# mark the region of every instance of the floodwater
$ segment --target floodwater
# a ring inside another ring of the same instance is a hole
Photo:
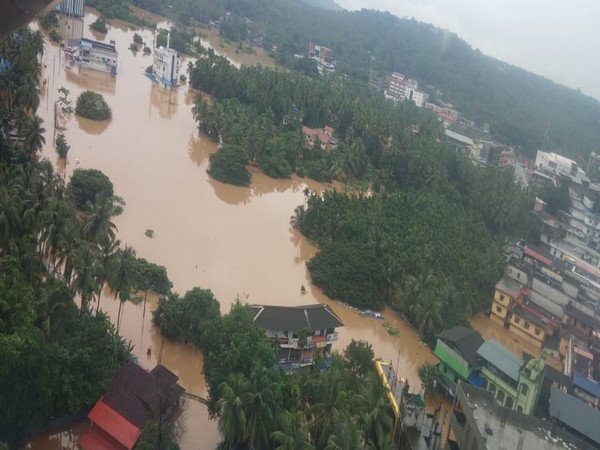
[[[151,56],[128,50],[135,30],[117,21],[105,36],[92,36],[88,27],[98,16],[88,11],[83,24],[63,24],[64,30],[82,30],[84,37],[116,41],[119,59],[117,76],[67,66],[57,44],[46,43],[41,104],[38,112],[44,120],[46,139],[44,153],[68,179],[75,167],[100,169],[113,181],[115,193],[126,201],[125,212],[115,219],[121,244],[133,247],[139,256],[166,267],[175,290],[181,294],[196,286],[213,290],[225,314],[237,297],[247,303],[298,305],[320,302],[330,304],[345,324],[335,348],[340,351],[354,338],[371,342],[376,356],[395,365],[400,376],[408,379],[413,391],[421,390],[417,369],[423,363],[436,361],[429,349],[419,341],[415,331],[389,310],[384,311],[387,320],[400,330],[399,336],[391,337],[382,326],[383,321],[362,317],[331,300],[310,283],[305,264],[318,250],[289,225],[296,207],[304,202],[304,188],[319,191],[325,186],[307,179],[276,180],[254,172],[251,187],[234,187],[210,179],[206,172],[209,155],[216,150],[216,144],[198,132],[190,110],[196,94],[185,86],[169,89],[157,85],[144,76],[144,70],[151,62]],[[124,306],[121,334],[132,343],[141,365],[150,369],[159,361],[180,376],[180,383],[189,393],[206,396],[206,387],[202,372],[202,355],[192,348],[163,340],[159,332],[151,323],[151,311],[156,307],[157,299],[149,293],[146,305],[129,303]],[[99,91],[113,110],[112,120],[99,123],[72,116],[63,131],[71,148],[65,165],[59,162],[53,146],[54,132],[53,105],[60,87],[68,88],[73,103],[84,89]],[[209,421],[205,406],[186,398],[186,407],[179,420],[182,449],[214,449],[219,439],[216,421]],[[88,423],[84,422],[68,429],[38,435],[29,445],[35,449],[71,448]],[[101,307],[116,321],[117,302],[107,290],[101,297]],[[136,30],[148,44],[154,41],[150,30]],[[304,296],[299,292],[302,284],[308,289]],[[153,230],[154,238],[145,236],[146,230]],[[431,409],[439,402],[439,397],[429,405]]]

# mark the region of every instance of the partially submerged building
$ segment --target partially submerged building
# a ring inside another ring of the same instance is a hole
[[[167,34],[167,47],[157,47],[157,35],[155,36],[152,71],[152,78],[156,81],[166,86],[174,86],[178,85],[179,81],[181,65],[181,58],[179,53],[174,49],[170,48],[170,33]]]
[[[113,75],[117,75],[118,53],[113,40],[108,44],[91,40],[86,38],[79,39],[69,40],[65,50],[65,57],[72,65],[76,63],[82,67],[103,72],[109,73]]]
[[[482,387],[493,395],[499,405],[529,415],[535,411],[542,386],[545,366],[545,353],[539,358],[526,361],[509,350],[493,339],[484,342],[477,352],[480,357],[481,367],[481,375],[484,380]]]
[[[149,372],[133,362],[128,362],[114,375],[110,385],[104,394],[94,406],[88,415],[92,425],[81,438],[79,443],[85,450],[129,450],[134,448],[147,422],[151,420],[160,420],[164,425],[170,422],[176,409],[180,406],[180,399],[185,390],[177,384],[178,377],[162,365],[158,365]]]
[[[456,391],[456,386],[459,381],[465,382],[480,387],[483,382],[483,378],[479,375],[480,363],[477,351],[485,341],[479,332],[463,326],[457,326],[439,333],[435,348],[434,355],[441,361],[438,365],[439,370],[441,387],[452,397]]]
[[[269,341],[279,343],[278,365],[285,370],[294,370],[303,367],[313,365],[317,355],[327,356],[331,353],[332,345],[338,338],[337,328],[344,326],[341,320],[327,304],[315,304],[294,307],[263,305],[251,305],[250,307],[254,315],[254,322],[266,330],[266,336]]]

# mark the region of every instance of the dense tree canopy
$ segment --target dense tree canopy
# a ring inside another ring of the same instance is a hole
[[[374,369],[371,345],[353,340],[342,356],[336,353],[328,360],[328,364],[318,360],[316,370],[304,371],[289,375],[272,368],[276,360],[276,348],[267,341],[264,330],[255,325],[249,308],[237,301],[223,318],[218,315],[218,305],[211,292],[195,287],[181,299],[174,297],[161,299],[154,319],[164,333],[174,332],[174,339],[190,342],[202,348],[204,356],[204,373],[209,386],[209,409],[217,419],[223,441],[218,448],[225,449],[288,449],[387,448],[393,427],[393,415],[382,384]]]
[[[175,15],[185,23],[198,22],[204,24],[228,16],[221,24],[221,34],[233,40],[252,39],[258,36],[263,38],[263,46],[268,50],[276,46],[272,54],[279,62],[293,69],[299,63],[293,54],[306,54],[309,42],[332,48],[338,62],[336,74],[366,85],[369,75],[381,78],[396,70],[416,80],[435,97],[441,95],[467,117],[480,125],[488,122],[494,139],[518,147],[531,156],[541,147],[569,154],[573,157],[589,155],[600,138],[600,129],[596,126],[600,116],[600,103],[574,90],[556,84],[544,78],[486,56],[475,50],[454,34],[413,20],[400,19],[388,13],[367,10],[355,11],[325,11],[291,0],[236,2],[212,0],[198,4],[190,0],[174,0],[172,10],[161,9],[163,13]],[[149,0],[138,0],[143,7]],[[250,25],[244,18],[252,20]]]
[[[36,78],[39,74],[43,39],[40,33],[25,29],[0,39],[0,128],[0,442],[6,441],[10,448],[21,448],[26,431],[46,426],[49,420],[77,412],[94,404],[108,384],[112,375],[127,359],[131,350],[103,312],[99,310],[100,294],[105,283],[115,292],[127,292],[133,287],[123,281],[120,255],[128,249],[120,250],[115,235],[116,228],[111,220],[115,212],[112,182],[100,172],[75,171],[70,187],[54,171],[51,162],[39,158],[44,129],[34,111],[39,102]],[[171,286],[165,273],[153,269],[145,271],[164,289]],[[97,301],[96,311],[91,305]]]
[[[112,199],[114,196],[113,184],[107,176],[99,170],[95,169],[80,169],[78,168],[74,170],[69,183],[69,190],[72,195],[76,205],[79,210],[85,210],[89,203],[94,204],[97,198],[103,198]]]
[[[77,99],[75,113],[79,116],[93,120],[107,120],[112,118],[112,112],[109,106],[104,99],[102,95],[93,91],[88,90],[81,93]]]

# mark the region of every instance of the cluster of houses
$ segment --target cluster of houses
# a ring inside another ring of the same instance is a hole
[[[500,324],[508,335],[528,343],[534,354],[515,354],[494,340],[486,341],[475,331],[460,327],[445,331],[439,335],[434,354],[439,358],[440,386],[455,398],[452,421],[452,428],[460,448],[484,448],[500,434],[514,438],[516,444],[505,448],[549,448],[535,446],[549,443],[536,430],[545,430],[559,448],[600,448],[600,307],[600,254],[597,249],[600,238],[600,217],[596,206],[600,198],[600,185],[574,161],[554,153],[539,151],[529,179],[539,185],[567,182],[571,201],[570,210],[550,213],[543,201],[537,200],[535,209],[544,224],[541,241],[536,244],[523,241],[506,245],[506,266],[502,278],[497,282],[489,313],[490,319]],[[588,162],[588,170],[597,161],[593,154]],[[545,423],[540,423],[533,415],[546,418]],[[545,364],[552,357],[558,364]]]
[[[316,143],[321,149],[321,150],[329,152],[335,149],[339,144],[339,140],[334,135],[334,129],[327,125],[322,128],[312,128],[305,126],[302,127],[302,132],[304,139],[304,144],[307,149],[313,149]]]
[[[458,325],[439,334],[434,353],[439,360],[439,384],[454,400],[449,442],[449,448],[471,449],[500,448],[495,444],[491,447],[482,446],[482,442],[490,444],[504,434],[516,441],[505,448],[554,448],[550,447],[536,447],[535,442],[540,439],[547,446],[549,441],[561,444],[557,448],[597,448],[600,444],[600,413],[597,401],[597,384],[578,369],[567,375],[546,364],[547,353],[544,349],[537,357],[528,354],[516,355],[494,339],[484,340],[478,332]],[[526,444],[518,443],[525,438]],[[572,446],[562,447],[565,442]]]

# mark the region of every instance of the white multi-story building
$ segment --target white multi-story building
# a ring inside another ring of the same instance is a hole
[[[170,32],[167,37],[167,47],[156,47],[156,42],[157,36],[155,36],[154,55],[152,70],[153,78],[158,82],[167,86],[173,86],[178,84],[181,65],[181,59],[179,53],[175,50],[170,48]]]
[[[406,78],[402,73],[394,72],[389,76],[387,78],[387,87],[384,92],[385,98],[396,101],[411,100],[419,107],[424,106],[429,97],[425,92],[418,91],[418,83],[415,79]]]
[[[569,159],[553,152],[546,152],[538,150],[536,157],[535,166],[536,170],[540,170],[552,175],[560,176],[562,175],[570,177],[573,170],[577,168],[575,161]]]
[[[99,42],[84,38],[68,42],[68,46],[65,51],[67,58],[79,63],[81,67],[88,68],[99,71],[106,72],[116,75],[117,71],[118,53],[116,50],[114,41],[110,41],[110,44]]]

